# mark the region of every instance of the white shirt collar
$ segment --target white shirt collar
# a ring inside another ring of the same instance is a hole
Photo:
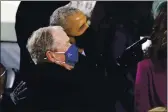
[[[85,51],[84,53],[84,49],[83,52],[81,54],[84,56],[86,56]]]

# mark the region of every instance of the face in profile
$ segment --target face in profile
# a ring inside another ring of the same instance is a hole
[[[55,43],[53,44],[57,45],[57,49],[53,51],[47,51],[47,52],[46,54],[48,59],[52,62],[56,61],[55,60],[63,62],[65,61],[65,56],[64,54],[68,49],[71,45],[69,41],[69,37],[67,35],[63,30],[62,28],[54,27],[51,28],[51,33],[55,41]],[[55,53],[57,52],[64,52],[62,53]]]
[[[88,27],[87,21],[87,17],[85,16],[83,12],[79,11],[78,12],[71,15],[67,17],[67,24],[65,28],[65,30],[68,36],[69,36],[73,37],[82,35],[87,29]]]
[[[61,28],[57,27],[52,27],[51,32],[51,33],[53,37],[55,41],[56,39],[57,51],[58,52],[66,52],[67,50],[70,46],[71,45],[69,41],[69,38],[65,32],[62,28],[61,26]]]
[[[55,41],[54,42],[55,46],[56,44],[57,46],[55,50],[50,50],[46,52],[46,55],[49,61],[55,63],[64,67],[69,70],[70,70],[74,67],[65,63],[66,61],[65,52],[66,54],[66,52],[70,47],[71,46],[69,38],[65,32],[64,32],[62,28],[54,27],[52,27],[51,30],[51,34]]]

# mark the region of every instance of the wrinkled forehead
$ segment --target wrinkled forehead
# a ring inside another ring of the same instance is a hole
[[[51,33],[53,36],[57,35],[61,35],[59,34],[64,33],[64,29],[60,26],[52,26],[50,27],[49,28],[49,29]]]
[[[57,31],[64,30],[61,26],[50,26],[51,29],[56,31],[59,30]]]

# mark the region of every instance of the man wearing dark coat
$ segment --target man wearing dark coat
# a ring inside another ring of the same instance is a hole
[[[69,38],[60,26],[50,26],[48,27],[41,28],[35,31],[29,39],[27,44],[27,48],[30,54],[32,59],[36,65],[34,72],[32,80],[33,85],[28,87],[31,89],[31,93],[28,97],[30,101],[29,106],[34,109],[30,111],[37,112],[47,110],[51,110],[69,112],[84,112],[88,111],[93,112],[103,111],[105,109],[99,105],[100,99],[98,98],[102,96],[100,89],[99,90],[101,82],[95,79],[96,75],[89,64],[85,56],[78,52],[78,48],[73,44],[69,44]]]
[[[61,6],[63,6],[69,3],[69,1],[21,1],[16,14],[16,20],[15,27],[17,39],[17,41],[19,45],[21,51],[20,56],[20,71],[24,76],[25,80],[26,78],[27,74],[31,75],[29,74],[31,68],[34,67],[34,63],[32,61],[28,52],[26,48],[27,39],[31,36],[31,33],[41,27],[48,26],[49,22],[49,18],[53,11],[57,8]]]
[[[122,70],[120,69],[116,69],[116,65],[115,60],[116,56],[117,56],[121,55],[125,47],[131,44],[130,40],[134,42],[139,39],[140,34],[141,35],[148,35],[150,27],[150,16],[151,6],[152,2],[101,2],[97,1],[92,11],[91,17],[89,18],[91,22],[91,24],[89,28],[84,35],[80,35],[83,37],[87,36],[90,40],[87,40],[92,44],[86,44],[85,41],[80,41],[79,37],[80,45],[88,46],[86,47],[89,48],[94,47],[96,52],[94,55],[91,55],[94,60],[95,65],[94,63],[95,68],[102,73],[101,77],[106,79],[108,84],[104,87],[107,91],[105,97],[107,97],[108,101],[104,102],[104,104],[107,108],[106,109],[110,111],[111,110],[115,111],[115,104],[116,100],[121,100],[122,104],[129,112],[133,111],[132,107],[133,103],[133,96],[131,96],[128,92],[128,88],[130,88],[129,82],[128,81],[124,74],[126,73],[121,73],[117,72]],[[115,41],[118,39],[116,31],[122,32],[123,30],[123,29],[127,29],[126,34],[124,30],[124,36],[125,37],[128,37],[126,42],[121,41],[118,43]],[[142,59],[141,47],[138,48],[139,54],[140,52],[138,59]],[[31,25],[35,25],[36,23],[39,19],[36,19],[35,23]],[[119,45],[123,45],[122,50]],[[94,38],[92,38],[92,34],[94,34]],[[29,20],[30,19],[26,18],[25,19],[29,21]],[[39,15],[38,18],[42,18]],[[130,85],[133,86],[133,83]],[[129,101],[130,103],[126,102]],[[36,13],[39,11],[35,12]],[[92,33],[95,32],[97,33]],[[116,45],[118,46],[113,46]]]
[[[106,2],[100,1],[102,2],[96,1],[88,1],[88,3],[77,2],[76,4],[72,2],[69,6],[77,8],[83,11],[88,17],[90,21],[90,25],[84,34],[75,37],[76,41],[76,45],[84,49],[86,56],[89,56],[91,60],[94,64],[94,66],[98,72],[97,76],[101,76],[102,79],[105,79],[106,84],[105,84],[103,92],[105,93],[104,97],[104,107],[109,111],[115,111],[115,104],[118,99],[125,109],[130,112],[135,110],[133,108],[134,103],[132,90],[133,88],[137,61],[130,57],[125,58],[130,61],[133,65],[129,67],[129,69],[118,67],[116,64],[116,58],[122,55],[123,51],[130,45],[139,40],[141,35],[149,35],[152,28],[152,21],[151,10],[152,2],[118,2],[110,1]],[[143,53],[140,45],[135,50],[137,54],[136,60],[141,61],[143,58]],[[128,80],[127,76],[128,72],[132,75],[132,82]],[[75,23],[71,22],[72,25],[75,25]],[[90,8],[90,14],[88,11]],[[85,6],[87,8],[82,8]]]

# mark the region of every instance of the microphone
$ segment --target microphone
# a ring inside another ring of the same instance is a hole
[[[137,48],[148,40],[150,40],[150,37],[148,36],[144,36],[144,38],[137,41],[125,49],[125,50],[122,55],[116,58],[116,64],[121,67],[128,67],[134,65],[136,65],[140,60],[141,62],[143,55],[142,57],[143,51],[139,49],[137,49]]]
[[[125,49],[128,50],[133,49],[138,46],[143,44],[144,43],[148,40],[150,40],[150,37],[149,36],[145,36],[145,37],[137,41]]]

